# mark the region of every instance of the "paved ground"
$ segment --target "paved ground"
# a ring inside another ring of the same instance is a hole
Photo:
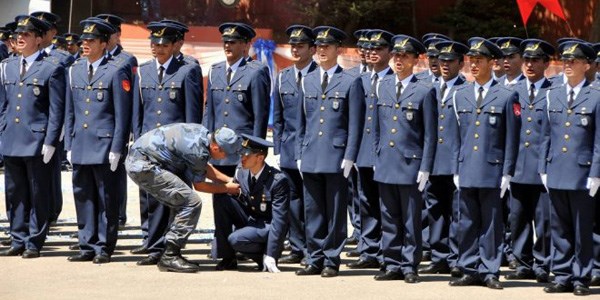
[[[28,260],[17,257],[0,258],[0,299],[207,299],[211,298],[278,299],[390,299],[394,298],[411,299],[555,299],[575,298],[572,294],[548,295],[542,291],[542,285],[529,281],[504,282],[504,291],[495,291],[482,287],[457,288],[448,286],[449,275],[422,276],[422,283],[411,285],[401,282],[377,282],[373,280],[376,270],[359,271],[343,268],[337,278],[297,277],[293,273],[300,265],[281,265],[282,273],[276,274],[256,272],[253,262],[240,264],[240,271],[214,272],[215,262],[207,258],[210,249],[207,245],[214,227],[210,196],[202,195],[204,205],[197,233],[193,235],[184,255],[201,265],[202,272],[195,274],[160,273],[155,266],[139,267],[134,263],[144,256],[131,255],[128,251],[140,243],[139,217],[137,199],[137,188],[129,181],[128,225],[120,233],[116,252],[111,263],[104,265],[95,265],[90,262],[80,263],[69,263],[66,258],[76,253],[67,247],[77,241],[69,235],[76,232],[75,215],[71,185],[71,173],[63,173],[64,207],[59,224],[51,230],[41,258]],[[7,226],[4,203],[4,177],[0,174],[0,239],[6,238],[4,232]],[[591,299],[600,299],[600,289],[596,288]],[[345,258],[343,264],[351,260]]]

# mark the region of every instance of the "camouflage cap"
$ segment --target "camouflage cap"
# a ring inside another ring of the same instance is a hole
[[[223,127],[216,130],[214,134],[214,139],[219,146],[223,151],[229,155],[239,154],[242,147],[242,139],[230,128]]]

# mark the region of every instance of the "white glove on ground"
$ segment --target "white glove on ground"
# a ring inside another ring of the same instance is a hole
[[[353,167],[354,162],[350,160],[343,159],[342,163],[341,164],[341,169],[343,169],[343,176],[347,179],[349,175],[351,170]]]
[[[109,152],[109,156],[110,170],[113,172],[115,172],[118,166],[118,165],[121,155],[120,153]]]
[[[600,186],[600,178],[595,177],[591,177],[587,179],[587,188],[590,190],[589,193],[590,196],[593,197],[595,196]]]
[[[44,144],[42,147],[41,153],[43,156],[43,160],[44,164],[48,164],[52,157],[56,149],[54,146]]]
[[[540,176],[542,183],[544,186],[547,192],[549,192],[547,185],[547,174],[545,173],[540,173]]]
[[[428,181],[430,173],[429,172],[419,171],[418,174],[416,182],[419,183],[418,188],[418,189],[421,193],[425,188],[426,184]]]
[[[453,175],[453,182],[457,190],[460,190],[459,183],[459,176],[460,175],[457,174]]]
[[[267,271],[271,273],[279,273],[280,271],[277,267],[275,259],[273,257],[266,255],[264,255],[263,258],[263,271]]]
[[[501,187],[500,185],[501,192],[500,196],[501,198],[504,197],[505,192],[509,189],[510,183],[512,176],[508,175],[503,175],[501,181]]]

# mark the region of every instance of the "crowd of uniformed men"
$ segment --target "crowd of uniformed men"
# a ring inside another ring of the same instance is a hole
[[[344,244],[358,243],[358,247],[345,255],[358,258],[346,267],[381,269],[375,280],[403,280],[408,283],[420,282],[419,274],[451,273],[450,286],[481,285],[500,290],[500,266],[506,262],[512,270],[505,279],[528,279],[552,283],[543,289],[547,293],[572,292],[576,295],[589,295],[589,285],[600,285],[600,213],[596,193],[600,184],[600,105],[600,91],[596,76],[600,47],[572,37],[558,40],[556,48],[545,40],[471,37],[466,45],[439,34],[426,34],[422,40],[377,29],[355,31],[361,64],[349,70],[338,66],[338,54],[347,35],[336,27],[292,25],[287,30],[293,64],[271,79],[268,68],[247,56],[255,30],[244,23],[225,23],[220,26],[226,60],[211,66],[205,92],[202,71],[196,59],[180,52],[188,26],[171,20],[148,23],[153,59],[138,66],[136,58],[123,50],[119,42],[121,17],[105,14],[82,20],[83,33],[57,35],[58,15],[42,12],[19,16],[2,28],[0,108],[1,153],[4,158],[6,198],[11,234],[10,248],[1,252],[3,256],[39,257],[50,225],[57,220],[62,205],[60,170],[65,158],[72,166],[80,252],[68,260],[108,263],[115,248],[119,224],[125,224],[126,180],[125,159],[129,143],[149,133],[143,144],[161,153],[132,152],[127,170],[137,184],[150,180],[153,189],[140,189],[143,244],[131,252],[148,254],[138,265],[157,265],[171,271],[198,271],[179,251],[198,220],[200,201],[170,188],[168,181],[184,188],[210,178],[228,188],[204,188],[214,194],[215,226],[212,257],[221,259],[216,270],[236,269],[242,254],[275,273],[277,263],[302,263],[296,275],[338,276]],[[564,71],[551,79],[544,76],[552,58],[559,56]],[[273,95],[273,144],[266,141],[271,91]],[[230,131],[245,137],[243,154],[222,140],[235,140]],[[267,149],[273,145],[279,171],[264,164]],[[414,73],[421,54],[428,58],[429,70]],[[164,179],[152,157],[162,157],[162,168],[176,175]],[[470,83],[461,73],[466,64],[474,80]],[[197,123],[204,127],[164,126],[176,123]],[[353,234],[347,239],[347,215],[352,219]],[[291,253],[282,257],[286,233]],[[422,260],[431,260],[430,265],[417,269]],[[177,145],[187,145],[189,152],[177,150]],[[263,159],[252,160],[255,153]]]

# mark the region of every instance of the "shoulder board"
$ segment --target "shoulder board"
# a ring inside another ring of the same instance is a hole
[[[7,63],[13,60],[15,60],[19,59],[19,56],[11,56],[7,57],[7,58],[2,61],[6,63]]]
[[[457,85],[453,86],[456,87],[456,91],[457,91],[467,88],[472,88],[472,83],[468,81],[466,82],[461,85],[455,86]]]
[[[220,68],[224,67],[225,63],[225,61],[221,61],[223,62],[214,63],[216,64],[211,65],[211,69]]]
[[[56,65],[61,64],[61,59],[59,57],[53,56],[47,56],[42,60],[45,62],[47,62]]]
[[[62,55],[69,56],[72,55],[68,52],[64,50],[60,49],[55,49],[54,52],[56,53],[60,53]]]
[[[73,66],[77,64],[82,63],[80,62],[85,60],[85,58],[83,57],[81,57],[79,58],[73,62],[74,63],[70,66]]]
[[[146,61],[141,64],[140,63],[140,67],[151,64],[152,62],[153,64],[153,59]]]
[[[433,87],[433,83],[429,82],[427,82],[419,80],[419,81],[415,82],[418,84],[416,85],[420,85],[424,87],[428,88],[428,89]]]
[[[294,70],[294,65],[290,65],[292,66],[289,66],[285,68],[282,70],[281,69],[281,73],[285,72],[289,72],[293,70]]]

